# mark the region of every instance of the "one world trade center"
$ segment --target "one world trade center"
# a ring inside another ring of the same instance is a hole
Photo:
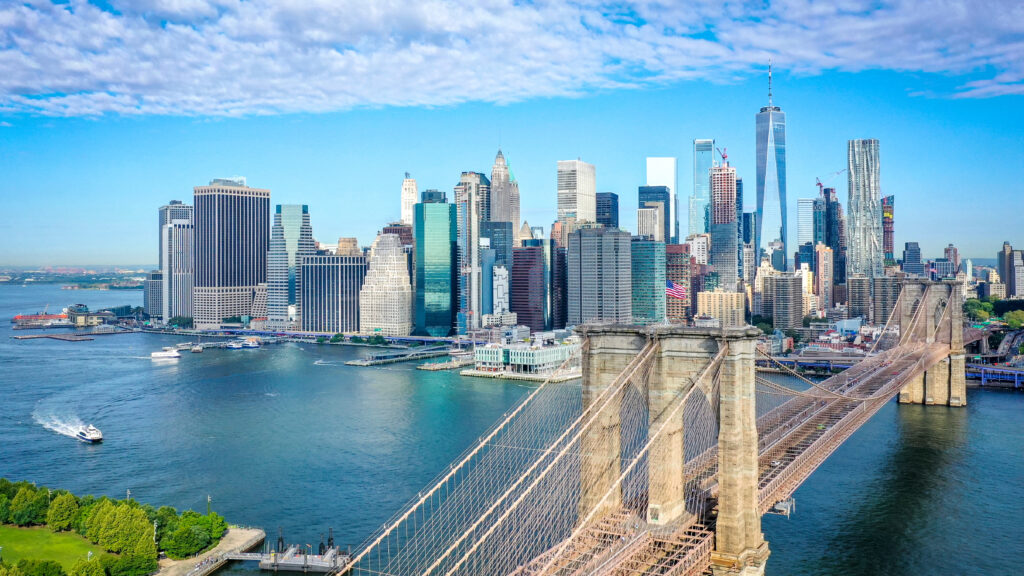
[[[756,160],[757,164],[756,183],[757,204],[756,223],[756,244],[760,253],[766,254],[771,253],[772,266],[780,270],[786,270],[788,250],[787,235],[786,172],[785,137],[786,131],[785,113],[778,107],[772,105],[771,78],[771,67],[769,64],[769,99],[768,106],[762,107],[756,117]]]

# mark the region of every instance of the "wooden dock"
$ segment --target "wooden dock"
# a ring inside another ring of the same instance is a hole
[[[43,339],[49,339],[72,342],[89,341],[95,339],[89,336],[76,334],[51,334],[38,334],[18,335],[12,336],[13,339],[20,340]]]

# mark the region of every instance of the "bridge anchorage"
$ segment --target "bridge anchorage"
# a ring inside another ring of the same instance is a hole
[[[792,494],[827,457],[879,409],[906,388],[932,381],[931,403],[963,403],[963,371],[955,368],[963,344],[958,288],[948,283],[911,282],[901,294],[882,334],[865,360],[821,382],[756,374],[758,331],[753,328],[711,329],[671,326],[588,325],[580,327],[583,382],[543,382],[357,550],[344,573],[373,575],[667,575],[762,575],[770,552],[760,527],[763,513],[791,510]],[[948,397],[937,392],[939,382],[947,383]],[[944,361],[955,366],[943,373]]]

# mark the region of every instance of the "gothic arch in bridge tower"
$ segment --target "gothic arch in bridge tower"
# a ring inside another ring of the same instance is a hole
[[[965,354],[963,340],[962,296],[962,284],[955,280],[933,281],[921,278],[905,278],[902,283],[901,297],[904,301],[900,315],[900,342],[907,345],[926,344],[942,346],[948,345],[948,354],[927,366],[924,373],[909,380],[899,394],[899,402],[907,404],[930,404],[954,406],[962,406],[966,404]]]

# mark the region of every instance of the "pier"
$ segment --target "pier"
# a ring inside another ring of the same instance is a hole
[[[380,365],[440,357],[449,355],[449,348],[446,346],[442,348],[434,348],[393,353],[377,354],[371,355],[361,359],[352,360],[345,362],[346,365],[366,367]]]
[[[475,364],[473,357],[465,358],[456,357],[446,362],[430,362],[421,364],[417,366],[417,369],[429,371],[439,371],[456,369]]]
[[[232,553],[225,556],[226,560],[235,561],[257,561],[261,570],[325,573],[335,572],[349,564],[350,557],[348,553],[336,547],[327,548],[323,553],[311,554],[309,547],[297,545],[291,545],[283,552],[272,551],[268,553]]]

